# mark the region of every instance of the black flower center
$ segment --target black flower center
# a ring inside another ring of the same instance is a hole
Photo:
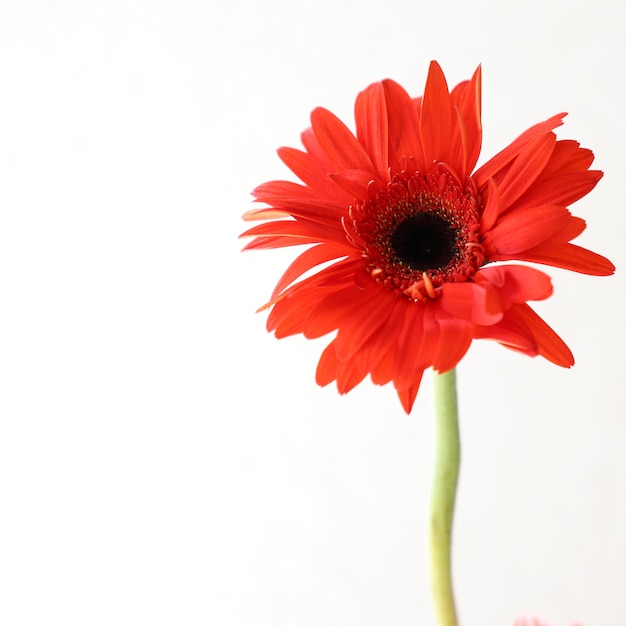
[[[399,223],[389,239],[397,262],[407,266],[412,270],[420,272],[443,269],[451,262],[457,252],[458,230],[452,227],[449,221],[437,214],[421,212],[411,216]]]
[[[471,180],[463,186],[443,164],[436,164],[425,174],[418,171],[397,173],[384,187],[368,189],[369,199],[354,202],[344,226],[349,240],[362,250],[368,272],[376,281],[414,301],[437,297],[438,290],[444,283],[469,281],[484,261],[484,250],[480,241],[479,200]]]

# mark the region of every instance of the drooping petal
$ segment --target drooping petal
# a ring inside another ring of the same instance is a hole
[[[404,354],[406,347],[401,341],[401,330],[405,319],[406,311],[410,304],[405,298],[395,298],[387,321],[370,340],[373,344],[372,349],[377,355],[373,362],[371,373],[372,381],[376,384],[381,385],[386,384],[392,380],[401,354]]]
[[[528,331],[534,337],[537,344],[538,353],[548,360],[562,367],[571,367],[574,363],[574,358],[569,348],[550,326],[525,303],[519,303],[510,308],[509,315],[514,316],[520,322],[525,325]]]
[[[429,331],[424,321],[424,316],[430,307],[429,305],[417,305],[404,307],[404,316],[396,322],[398,326],[398,349],[395,360],[392,378],[396,389],[401,390],[411,388],[414,384],[416,376],[425,368],[419,366],[423,354],[422,345],[425,340],[425,336]]]
[[[439,307],[437,309],[437,321],[439,328],[439,340],[436,351],[433,358],[432,366],[435,371],[443,373],[452,369],[457,365],[466,353],[470,346],[473,338],[473,325],[466,320],[460,319],[448,314]]]
[[[316,338],[337,330],[339,326],[344,326],[354,313],[368,303],[360,297],[361,293],[352,281],[343,284],[340,288],[333,290],[317,290],[321,293],[314,293],[314,298],[310,303],[302,330],[303,334],[310,339]]]
[[[397,394],[399,398],[403,408],[407,414],[410,414],[414,404],[419,388],[423,374],[423,370],[416,375],[416,382],[411,386],[405,389],[397,390]]]
[[[311,312],[321,304],[321,298],[327,299],[336,298],[333,302],[338,310],[340,304],[351,305],[349,296],[354,274],[359,261],[351,260],[342,260],[289,287],[274,299],[267,323],[267,330],[273,332],[280,338],[299,333],[307,334],[310,324]],[[321,336],[337,328],[336,324],[331,324],[325,331],[312,336]],[[322,314],[326,309],[321,309],[318,319],[321,325]]]
[[[603,256],[571,243],[567,243],[545,248],[541,248],[523,252],[522,260],[553,266],[588,275],[605,276],[613,274],[615,270],[613,263]]]
[[[552,295],[553,289],[550,277],[535,268],[516,265],[504,265],[502,266],[492,266],[483,268],[477,273],[476,279],[481,285],[487,282],[496,289],[500,298],[508,303],[516,303],[546,299]]]
[[[458,283],[443,284],[440,305],[444,311],[462,320],[481,325],[490,325],[498,322],[502,317],[503,311],[497,291],[488,285],[471,282],[462,282]]]
[[[323,351],[318,362],[316,373],[316,381],[318,385],[323,386],[327,385],[337,378],[338,361],[334,349],[334,339]]]
[[[350,359],[361,349],[363,345],[387,320],[393,307],[394,296],[390,291],[370,281],[362,298],[363,305],[354,311],[349,319],[344,318],[342,326],[338,332],[335,344],[335,349],[337,356],[340,360]]]
[[[361,382],[364,379],[368,372],[367,367],[365,366],[356,359],[343,360],[338,360],[337,365],[337,373],[336,380],[337,388],[340,394],[344,394],[348,392]]]
[[[518,303],[512,305],[505,314],[501,322],[492,326],[475,327],[475,338],[493,339],[505,346],[532,356],[540,355],[559,366],[564,367],[571,367],[574,363],[573,355],[561,338],[526,303]]]

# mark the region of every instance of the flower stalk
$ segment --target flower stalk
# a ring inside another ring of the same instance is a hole
[[[437,626],[458,626],[454,600],[451,567],[451,543],[453,518],[460,462],[460,445],[456,390],[456,377],[454,369],[442,374],[434,373],[435,422],[435,462],[432,486],[430,524],[430,547],[431,585]]]

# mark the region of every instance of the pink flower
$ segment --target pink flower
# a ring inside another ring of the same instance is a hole
[[[538,619],[533,617],[534,618],[518,618],[515,622],[513,626],[551,626],[549,623],[543,622]],[[581,626],[578,624],[574,624],[571,626]]]

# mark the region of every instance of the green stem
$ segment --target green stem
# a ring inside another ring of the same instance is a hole
[[[451,546],[452,524],[460,460],[460,446],[457,409],[455,369],[443,374],[434,373],[435,415],[435,463],[432,487],[430,529],[431,582],[437,626],[457,626],[457,619],[454,601],[451,571]]]

